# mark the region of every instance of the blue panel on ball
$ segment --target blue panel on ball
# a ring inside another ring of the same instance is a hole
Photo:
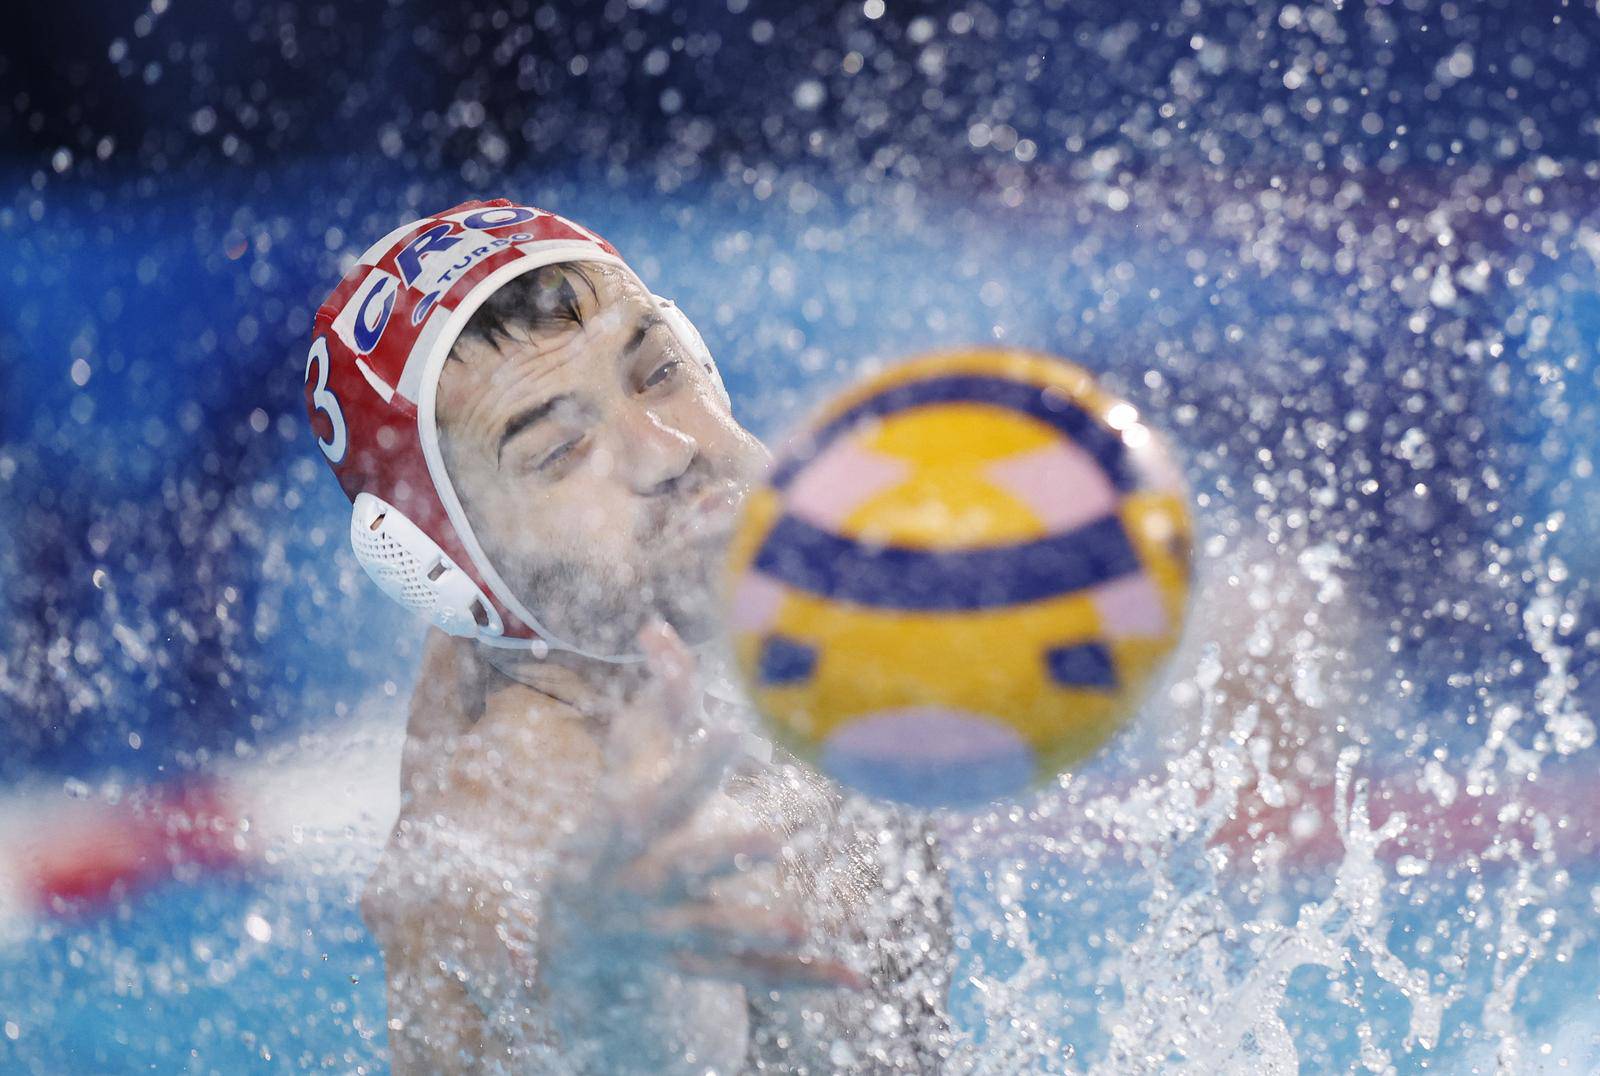
[[[1053,598],[1116,579],[1141,569],[1138,557],[1118,518],[1109,516],[1065,534],[1002,547],[947,551],[931,551],[892,546],[869,546],[819,529],[794,516],[784,516],[773,526],[755,559],[754,568],[798,590],[823,597],[878,608],[923,611],[965,611],[1003,607]]]
[[[1137,488],[1138,480],[1130,468],[1121,436],[1061,394],[1028,382],[980,375],[953,375],[913,381],[886,389],[853,407],[817,431],[809,442],[805,458],[790,458],[779,462],[769,481],[775,489],[784,490],[811,460],[840,436],[865,420],[885,417],[920,406],[957,403],[981,403],[1023,413],[1057,429],[1096,460],[1117,490],[1127,492]]]
[[[759,674],[763,683],[774,685],[779,685],[801,682],[811,678],[818,659],[817,650],[809,645],[784,636],[774,635],[764,639],[758,662]]]
[[[1046,654],[1047,664],[1052,680],[1064,686],[1114,689],[1117,685],[1114,662],[1111,653],[1104,645],[1096,643],[1085,643],[1055,648]]]

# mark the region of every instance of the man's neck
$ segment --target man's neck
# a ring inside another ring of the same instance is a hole
[[[633,696],[647,679],[647,670],[643,662],[610,662],[553,649],[540,658],[527,650],[514,650],[480,645],[475,648],[478,658],[490,676],[490,691],[496,676],[522,685],[567,705],[590,717],[601,717]]]

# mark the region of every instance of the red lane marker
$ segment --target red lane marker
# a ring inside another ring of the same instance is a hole
[[[1477,795],[1461,786],[1445,802],[1410,778],[1396,773],[1366,775],[1368,826],[1378,830],[1396,811],[1405,814],[1406,830],[1377,849],[1377,859],[1392,864],[1407,855],[1440,867],[1465,863],[1474,855],[1485,861],[1504,859],[1512,841],[1537,854],[1551,854],[1568,865],[1600,862],[1600,782],[1566,771],[1531,782],[1507,782],[1503,788]],[[1341,863],[1347,851],[1337,820],[1349,810],[1349,803],[1337,803],[1333,781],[1321,776],[1292,785],[1285,780],[1270,801],[1255,782],[1240,790],[1230,817],[1208,836],[1207,847],[1225,850],[1234,865],[1275,863],[1303,870],[1321,870]],[[991,832],[1026,844],[1030,839],[1045,838],[1072,860],[1088,841],[1096,845],[1085,858],[1095,862],[1138,847],[1115,818],[1092,820],[1084,810],[1127,796],[1135,789],[1096,788],[1046,821],[1003,821]]]
[[[22,889],[39,912],[56,915],[91,914],[117,899],[185,874],[185,866],[203,874],[243,864],[252,859],[240,823],[240,811],[216,779],[204,778],[134,791],[117,804],[77,801],[53,819],[43,811],[36,832],[21,841],[19,869]],[[1526,812],[1537,809],[1558,822],[1545,836],[1563,860],[1582,862],[1600,857],[1600,783],[1568,773],[1517,787],[1522,807],[1513,809],[1506,791],[1475,797],[1464,791],[1445,805],[1416,785],[1391,774],[1375,776],[1369,786],[1370,824],[1376,827],[1396,809],[1407,814],[1407,833],[1381,850],[1378,858],[1391,862],[1408,853],[1436,863],[1448,863],[1514,838],[1526,843],[1537,836]],[[1233,815],[1207,843],[1228,849],[1231,859],[1242,864],[1277,846],[1273,857],[1299,868],[1317,869],[1339,862],[1344,852],[1336,821],[1332,782],[1317,781],[1286,789],[1287,804],[1268,804],[1257,787],[1243,790]],[[1071,807],[1043,826],[1020,824],[1018,830],[1059,837],[1097,829]],[[1114,847],[1120,843],[1115,828],[1102,836]]]
[[[120,805],[97,804],[61,823],[42,822],[39,832],[24,840],[20,860],[24,888],[39,909],[58,914],[86,910],[174,876],[176,869],[187,864],[205,870],[221,869],[243,859],[235,838],[239,831],[236,812],[213,780],[203,780],[135,791]]]

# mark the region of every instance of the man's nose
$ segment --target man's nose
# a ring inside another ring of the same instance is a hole
[[[625,444],[620,448],[627,462],[630,483],[635,491],[642,494],[658,493],[678,479],[690,466],[699,447],[692,436],[664,420],[653,409],[641,409],[624,432]]]

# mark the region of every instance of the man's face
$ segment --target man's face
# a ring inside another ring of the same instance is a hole
[[[736,505],[768,459],[764,448],[724,408],[707,374],[661,318],[649,294],[627,274],[606,266],[586,265],[582,277],[569,271],[564,292],[579,318],[511,331],[511,340],[462,340],[441,375],[436,409],[444,460],[477,537],[506,582],[552,633],[586,650],[603,653],[631,652],[636,632],[653,616],[663,617],[692,642],[715,631],[715,578]]]

